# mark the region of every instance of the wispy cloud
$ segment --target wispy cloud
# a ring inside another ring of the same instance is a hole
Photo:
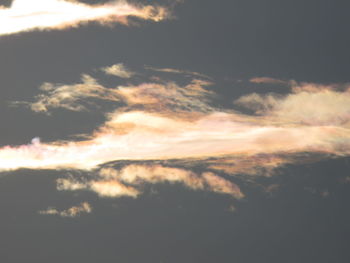
[[[86,213],[90,213],[92,212],[92,208],[90,204],[86,202],[84,202],[76,206],[74,206],[68,209],[60,211],[53,207],[50,207],[45,210],[39,211],[39,214],[46,215],[56,215],[62,217],[67,217],[71,218],[79,216],[82,214]]]
[[[249,80],[250,82],[258,84],[272,84],[287,85],[291,82],[287,81],[278,79],[269,77],[254,77]]]
[[[60,108],[73,111],[87,111],[90,105],[95,105],[91,99],[118,101],[119,97],[116,90],[106,88],[99,84],[96,79],[88,75],[83,75],[80,83],[69,85],[65,85],[48,83],[44,83],[39,89],[43,92],[35,97],[35,102],[25,102],[15,101],[10,104],[14,106],[19,105],[28,105],[32,111],[48,113],[50,110]]]
[[[58,101],[63,91],[68,90],[68,94],[76,94],[80,99],[90,93],[95,94],[95,88],[99,98],[121,101],[126,105],[106,115],[108,120],[84,141],[42,143],[36,139],[31,144],[19,146],[7,146],[0,149],[0,170],[8,170],[24,168],[44,169],[48,168],[57,169],[62,168],[91,169],[108,162],[122,160],[160,160],[198,158],[205,160],[210,157],[221,158],[225,156],[251,160],[262,154],[270,156],[271,166],[285,163],[285,154],[308,153],[318,153],[344,156],[350,154],[350,134],[349,130],[350,120],[350,94],[349,89],[336,90],[328,88],[311,89],[312,84],[308,84],[308,89],[294,87],[292,93],[283,96],[271,94],[265,95],[251,94],[241,97],[236,103],[253,109],[257,112],[251,116],[229,109],[221,109],[210,104],[211,92],[205,90],[207,82],[200,80],[195,80],[182,87],[172,82],[156,83],[146,83],[133,86],[119,87],[111,90],[98,85],[95,80],[89,78],[77,88],[61,86],[58,97],[55,92],[48,95]],[[233,170],[241,171],[237,165]],[[216,168],[224,165],[217,163]],[[278,158],[283,154],[284,158]]]
[[[251,109],[253,114],[245,114],[231,108],[226,109],[214,104],[211,99],[215,94],[206,88],[213,84],[206,79],[195,78],[182,85],[160,79],[156,82],[147,81],[133,86],[131,78],[128,85],[109,88],[102,86],[92,77],[84,75],[81,84],[61,85],[46,84],[41,88],[43,92],[31,106],[33,111],[48,111],[53,108],[63,108],[77,111],[86,109],[92,99],[106,100],[119,103],[115,110],[106,114],[106,121],[83,141],[59,141],[44,143],[35,138],[29,145],[0,147],[0,170],[4,171],[22,168],[39,169],[79,169],[94,173],[92,177],[76,178],[62,178],[57,181],[58,190],[74,191],[83,190],[94,192],[101,197],[117,197],[126,196],[135,198],[142,194],[144,184],[167,183],[180,183],[191,189],[204,190],[230,195],[236,198],[242,198],[243,194],[237,186],[220,175],[244,175],[248,178],[259,176],[271,176],[278,167],[303,161],[316,161],[323,157],[350,156],[350,88],[347,84],[335,85],[327,85],[293,82],[290,93],[284,95],[270,94],[249,94],[235,100],[235,104]],[[122,163],[121,168],[105,167],[114,162]],[[193,167],[201,167],[200,172],[194,172]]]
[[[17,101],[11,102],[11,106],[27,105],[32,111],[37,112],[50,113],[51,110],[60,108],[72,111],[88,111],[96,106],[95,100],[117,102],[123,103],[124,106],[135,107],[143,106],[149,108],[163,110],[163,111],[171,109],[173,111],[177,110],[188,111],[206,111],[210,110],[207,99],[212,93],[203,88],[211,84],[211,82],[195,79],[183,87],[180,86],[173,82],[163,82],[161,83],[147,82],[137,85],[119,86],[116,88],[107,88],[99,84],[96,79],[88,75],[84,74],[81,79],[81,83],[77,83],[68,85],[61,84],[45,83],[39,88],[41,93],[35,97],[33,102]]]
[[[113,1],[108,3],[97,5],[88,5],[80,2],[60,0],[14,0],[9,8],[0,7],[0,35],[4,35],[17,33],[25,31],[40,30],[63,29],[71,27],[75,27],[83,23],[94,21],[104,24],[118,23],[129,24],[128,17],[135,17],[146,20],[159,21],[168,17],[168,11],[162,7],[149,5],[145,6],[132,4],[125,1]]]
[[[190,76],[198,77],[207,79],[211,79],[210,77],[201,73],[196,72],[192,71],[178,69],[170,68],[158,68],[149,66],[145,66],[145,69],[157,72],[169,73],[185,75]]]
[[[101,197],[107,197],[112,198],[126,196],[135,198],[142,193],[142,188],[143,184],[170,183],[180,183],[193,190],[204,190],[222,194],[226,194],[239,199],[243,197],[243,193],[240,191],[239,187],[230,181],[216,175],[210,172],[205,172],[200,175],[189,170],[178,168],[164,166],[157,164],[145,165],[133,164],[126,166],[119,170],[112,168],[104,168],[100,170],[97,177],[81,180],[74,178],[62,178],[57,180],[57,189],[74,191],[81,190],[88,190],[96,193]]]

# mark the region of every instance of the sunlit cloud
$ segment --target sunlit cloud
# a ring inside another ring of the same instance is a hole
[[[99,171],[98,176],[90,179],[85,178],[81,180],[74,178],[61,178],[57,180],[57,189],[69,191],[88,190],[96,193],[101,197],[115,198],[124,196],[136,198],[143,192],[142,187],[144,184],[175,183],[180,183],[193,190],[204,190],[232,196],[238,199],[242,198],[244,194],[240,191],[239,187],[230,181],[225,179],[210,172],[206,172],[198,174],[186,169],[162,166],[158,164],[148,165],[141,165],[133,164],[126,166],[119,170],[112,168],[104,168]]]
[[[97,5],[89,5],[76,1],[54,0],[14,0],[9,8],[4,7],[0,7],[0,35],[4,35],[17,33],[25,31],[40,30],[64,29],[79,26],[80,24],[94,21],[103,24],[120,23],[125,24],[129,24],[129,17],[136,17],[145,20],[159,21],[164,19],[169,15],[165,8],[157,6],[144,6],[132,4],[125,1],[112,1],[108,3]]]
[[[73,111],[88,111],[91,106],[95,105],[91,99],[118,101],[119,97],[116,91],[112,89],[108,89],[99,84],[96,79],[88,75],[83,75],[81,79],[81,83],[66,85],[48,83],[44,83],[39,89],[43,92],[36,96],[34,102],[27,102],[15,101],[10,104],[14,106],[19,105],[27,105],[33,112],[40,112],[49,113],[51,110],[61,108]]]
[[[131,78],[135,73],[129,70],[124,64],[120,63],[119,63],[111,66],[102,68],[102,71],[109,75],[113,75],[118,77],[128,79],[126,78]]]
[[[350,153],[350,135],[349,130],[350,94],[346,88],[341,91],[326,89],[311,91],[300,90],[284,96],[271,94],[265,95],[251,94],[241,97],[236,103],[253,109],[257,112],[251,116],[229,109],[220,109],[209,104],[212,93],[204,88],[210,84],[202,80],[194,80],[182,87],[172,82],[156,83],[145,83],[134,86],[122,86],[111,90],[98,85],[94,79],[88,77],[79,87],[63,86],[58,89],[67,90],[67,98],[71,98],[73,94],[78,94],[75,98],[87,98],[89,92],[103,99],[121,101],[125,105],[106,115],[107,121],[92,133],[87,140],[81,141],[41,143],[38,138],[28,145],[16,146],[7,146],[0,149],[0,170],[11,170],[21,168],[44,169],[80,169],[91,170],[108,162],[124,160],[161,160],[194,158],[205,159],[212,157],[219,158],[232,156],[248,162],[263,154],[273,156],[264,166],[277,166],[286,162],[280,155],[301,153],[305,152],[345,156]],[[242,172],[239,167],[227,168],[221,163],[216,163],[213,168],[223,167],[221,170]],[[49,93],[47,101],[54,97],[56,102],[60,100],[55,92]]]
[[[39,214],[44,215],[56,215],[62,217],[67,217],[71,218],[79,216],[83,214],[91,213],[92,212],[92,208],[90,204],[88,202],[84,202],[76,206],[74,206],[68,209],[60,211],[53,207],[50,207],[45,210],[39,211]]]
[[[350,123],[350,88],[343,91],[338,91],[330,89],[328,87],[309,84],[294,88],[294,93],[285,95],[267,94],[269,95],[260,95],[255,93],[244,96],[237,100],[236,103],[256,111],[259,114],[263,116],[267,116],[271,119],[285,123],[290,123],[310,125],[340,126],[348,128]]]
[[[158,68],[149,66],[145,66],[145,69],[157,72],[170,73],[175,74],[179,74],[187,76],[198,77],[200,78],[211,79],[210,77],[204,74],[192,71],[176,69],[172,68]]]
[[[68,84],[61,84],[45,83],[39,88],[41,93],[35,97],[33,102],[19,101],[10,102],[12,106],[18,106],[25,105],[35,112],[49,113],[55,109],[63,109],[73,111],[88,111],[91,109],[96,109],[97,101],[102,101],[119,102],[124,104],[124,106],[138,106],[142,105],[149,108],[162,110],[163,111],[168,110],[197,111],[202,112],[211,110],[207,98],[214,94],[203,87],[213,84],[204,80],[196,79],[192,80],[188,85],[181,87],[174,82],[150,83],[146,82],[139,85],[118,86],[117,88],[107,88],[98,83],[98,81],[89,75],[84,74],[81,78],[81,83]]]
[[[284,95],[272,93],[266,94],[248,94],[234,100],[233,108],[224,108],[212,102],[219,97],[207,88],[214,84],[206,78],[195,77],[180,85],[173,81],[159,79],[153,82],[145,76],[145,81],[140,83],[142,74],[137,73],[137,84],[132,84],[133,78],[128,78],[128,84],[108,88],[103,86],[94,78],[84,74],[81,83],[68,85],[46,83],[41,88],[42,93],[37,96],[35,101],[26,104],[35,112],[49,112],[53,109],[64,109],[74,111],[87,111],[94,103],[110,101],[115,104],[115,109],[105,114],[106,121],[80,141],[64,141],[42,142],[37,138],[27,145],[0,147],[0,171],[9,171],[22,168],[37,169],[79,169],[93,175],[80,178],[72,177],[62,178],[57,181],[57,189],[61,191],[89,191],[95,193],[101,198],[138,197],[144,193],[143,185],[151,184],[172,183],[181,184],[192,190],[208,191],[232,196],[238,199],[245,197],[239,187],[221,175],[243,176],[247,180],[261,176],[274,176],[277,169],[286,165],[310,161],[317,161],[321,158],[346,156],[350,155],[350,90],[347,84],[335,85],[289,82],[290,93]],[[243,113],[234,109],[235,104],[250,109],[251,114]],[[194,167],[201,167],[200,171],[195,171]],[[111,165],[118,162],[118,168]]]

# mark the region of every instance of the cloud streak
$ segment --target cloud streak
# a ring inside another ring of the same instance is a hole
[[[119,23],[129,25],[129,17],[134,17],[145,20],[159,21],[168,17],[168,13],[165,8],[157,6],[143,6],[131,4],[124,1],[113,1],[108,3],[97,5],[89,5],[75,1],[53,0],[14,0],[9,8],[0,7],[0,36],[3,35],[13,34],[26,31],[41,30],[53,30],[64,29],[72,27],[76,27],[83,23],[92,22],[97,22],[103,24]]]

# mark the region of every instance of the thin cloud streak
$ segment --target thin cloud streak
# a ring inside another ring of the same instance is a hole
[[[10,8],[0,7],[0,36],[5,35],[28,31],[39,30],[56,30],[79,26],[80,24],[94,21],[103,24],[119,23],[129,25],[128,17],[136,17],[145,20],[160,21],[168,17],[168,12],[165,8],[157,6],[139,6],[122,1],[113,1],[108,3],[97,5],[88,5],[80,2],[59,0],[14,0]]]
[[[288,81],[282,80],[274,78],[268,77],[255,77],[248,80],[252,83],[259,84],[269,84],[284,85],[288,85],[291,83]]]
[[[116,90],[106,88],[99,84],[96,79],[84,73],[81,78],[81,83],[78,83],[70,85],[62,85],[60,84],[44,83],[39,89],[43,92],[36,96],[34,102],[26,102],[20,101],[10,102],[11,106],[25,105],[29,107],[32,111],[37,112],[47,113],[49,114],[52,109],[64,109],[72,111],[88,111],[90,107],[96,105],[90,100],[92,99],[113,101],[114,102],[119,101],[119,96]]]

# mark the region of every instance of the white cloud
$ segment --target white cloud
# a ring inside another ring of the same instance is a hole
[[[25,31],[40,30],[67,29],[65,28],[76,27],[83,23],[94,21],[104,24],[117,23],[128,24],[128,17],[135,17],[146,20],[159,21],[165,19],[168,15],[167,10],[161,7],[148,5],[149,6],[143,6],[131,4],[124,1],[113,1],[108,3],[97,5],[89,5],[75,1],[53,0],[14,0],[9,8],[0,7],[0,36],[4,35],[17,33]]]

